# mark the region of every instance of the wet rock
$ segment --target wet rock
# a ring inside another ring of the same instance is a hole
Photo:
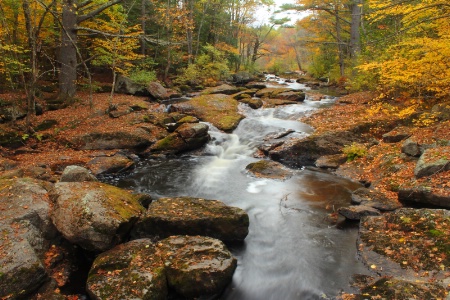
[[[263,98],[278,98],[277,95],[278,95],[285,92],[290,92],[293,90],[289,88],[263,88],[265,89],[258,90],[255,94],[256,97]]]
[[[260,160],[260,161],[247,165],[245,169],[257,177],[276,179],[280,179],[285,180],[293,174],[288,170],[281,164],[273,161],[267,160]]]
[[[359,188],[352,193],[352,201],[351,199],[352,204],[355,204],[372,207],[381,211],[391,211],[402,207],[401,203],[395,200],[388,198],[384,194],[379,192],[375,190],[364,188]]]
[[[263,101],[261,99],[255,98],[242,98],[244,99],[240,99],[239,102],[244,103],[248,105],[253,109],[257,109],[262,107],[263,105]]]
[[[76,148],[84,150],[100,150],[123,149],[140,149],[148,147],[152,143],[151,136],[143,128],[137,128],[132,132],[123,132],[119,131],[105,132],[96,132],[88,133],[75,137],[70,141]]]
[[[419,203],[426,206],[434,206],[446,208],[450,208],[450,195],[443,190],[434,190],[429,187],[425,185],[418,185],[414,184],[414,186],[405,186],[400,188],[398,194],[398,198],[400,202],[409,204],[412,203]]]
[[[309,166],[313,165],[318,158],[325,155],[339,154],[344,146],[352,143],[360,141],[360,138],[352,133],[343,131],[345,132],[332,132],[317,136],[310,136],[303,139],[291,139],[287,140],[279,146],[271,149],[268,154],[271,159],[278,161],[286,165],[294,167]]]
[[[73,182],[92,181],[98,181],[96,177],[90,173],[88,169],[79,166],[73,165],[69,166],[67,166],[62,173],[60,181],[63,182]]]
[[[130,169],[134,166],[134,161],[125,155],[118,153],[114,154],[116,155],[110,156],[103,156],[97,157],[93,159],[87,163],[87,167],[91,170],[94,175],[110,174],[119,173],[126,171]]]
[[[209,141],[210,137],[208,133],[209,126],[203,123],[185,123],[180,126],[172,133],[160,140],[150,147],[149,152],[177,153],[180,153],[185,151],[197,149],[205,145]]]
[[[20,178],[18,179],[6,179],[0,180],[0,188],[3,193],[0,199],[0,227],[2,231],[0,238],[0,247],[1,251],[0,260],[1,269],[0,274],[0,298],[17,298],[25,296],[37,288],[48,278],[43,265],[40,259],[50,246],[52,242],[58,235],[56,229],[53,225],[49,216],[50,206],[48,202],[47,190],[52,186],[48,183],[28,178]]]
[[[347,156],[344,154],[335,154],[333,155],[328,155],[322,156],[317,159],[315,163],[315,166],[319,168],[336,169],[347,161]]]
[[[264,106],[266,108],[272,108],[277,106],[286,105],[297,104],[297,102],[296,101],[281,99],[277,99],[267,98],[263,100]]]
[[[209,95],[205,95],[194,97],[190,101],[186,102],[173,104],[172,108],[177,111],[183,113],[194,116],[201,120],[212,124],[219,129],[229,133],[236,128],[239,123],[244,117],[238,113],[238,106],[239,102],[230,96],[222,94],[211,94]]]
[[[72,243],[76,244],[89,251],[104,251],[109,249],[122,241],[129,231],[144,209],[139,203],[134,195],[126,191],[110,185],[97,182],[60,182],[55,185],[51,193],[51,199],[53,203],[53,209],[51,216],[54,224],[64,237]]]
[[[237,264],[236,260],[221,241],[209,237],[195,236],[173,236],[158,242],[157,246],[166,267],[167,278],[169,287],[173,288],[177,293],[189,299],[200,297],[201,298],[217,295],[230,283]]]
[[[179,197],[175,198],[162,198],[151,203],[145,215],[138,221],[133,230],[133,236],[140,237],[151,237],[164,238],[173,235],[197,235],[208,236],[225,241],[237,241],[244,240],[248,233],[249,219],[247,213],[241,209],[234,207],[227,206],[220,201],[214,200],[210,200],[188,197]]]
[[[157,100],[166,100],[170,98],[170,95],[166,88],[165,88],[158,82],[150,82],[146,87],[151,97]]]
[[[129,78],[125,76],[121,75],[118,75],[116,81],[115,88],[114,86],[114,91],[117,93],[139,96],[148,96],[150,95],[147,89],[144,85],[138,84],[134,82]]]
[[[437,173],[444,172],[450,169],[450,146],[444,146],[442,147],[438,147],[425,150],[419,159],[414,170],[414,174],[416,178],[419,178],[433,175]]]
[[[396,143],[406,139],[410,137],[411,136],[410,129],[406,127],[398,127],[393,130],[387,133],[383,134],[382,138],[384,143]]]
[[[240,91],[237,87],[225,84],[222,84],[222,85],[215,87],[208,88],[203,91],[202,94],[220,94],[231,95],[236,93]]]
[[[338,213],[345,217],[346,219],[351,220],[359,220],[365,216],[377,216],[381,214],[380,211],[372,207],[363,205],[354,205],[356,206],[342,207],[338,209]]]
[[[296,91],[287,91],[289,92],[285,92],[277,94],[276,97],[278,99],[288,100],[296,102],[302,102],[304,101],[306,96],[305,93]]]
[[[152,242],[147,239],[140,239],[119,245],[108,251],[101,253],[95,260],[89,272],[86,288],[91,299],[99,300],[110,299],[167,299],[167,288],[165,267]]]

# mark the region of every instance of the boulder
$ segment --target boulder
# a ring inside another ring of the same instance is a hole
[[[429,206],[433,207],[434,206],[450,209],[450,196],[448,192],[444,189],[432,189],[424,183],[425,184],[416,184],[415,182],[411,182],[411,184],[407,184],[410,186],[402,186],[399,190],[398,194],[398,198],[400,202],[409,204],[412,203],[419,203],[422,205]]]
[[[351,203],[354,204],[371,207],[377,209],[381,211],[391,211],[402,207],[401,203],[396,200],[391,199],[382,193],[376,190],[364,188],[360,188],[352,192]]]
[[[295,101],[290,100],[269,98],[265,98],[263,101],[265,109],[266,108],[272,108],[278,106],[284,105],[288,105],[297,104],[297,102]]]
[[[248,233],[249,218],[246,212],[239,208],[227,206],[220,201],[203,199],[188,197],[178,197],[176,198],[162,198],[151,203],[145,215],[136,223],[132,234],[137,237],[151,237],[164,238],[173,235],[197,235],[208,236],[225,241],[239,241],[244,240]]]
[[[288,178],[292,175],[292,172],[288,170],[281,164],[273,161],[267,160],[260,160],[260,161],[252,163],[246,166],[246,170],[252,174],[257,177],[264,178],[279,179],[284,180]]]
[[[117,75],[116,83],[114,89],[115,92],[125,94],[139,96],[148,96],[150,95],[146,87],[143,85],[138,84],[134,82],[129,78],[125,76],[121,75]]]
[[[244,71],[240,71],[232,75],[233,82],[237,84],[243,84],[248,83],[254,80],[255,79],[253,75],[248,72]]]
[[[203,91],[202,94],[220,94],[231,95],[236,93],[240,91],[237,87],[225,84],[222,84],[222,85],[215,87],[208,88]]]
[[[73,182],[92,181],[98,181],[96,177],[90,173],[88,169],[79,166],[73,165],[66,167],[63,172],[60,179],[61,182]]]
[[[449,120],[450,118],[450,101],[446,101],[448,102],[439,103],[433,106],[431,111],[436,114],[438,115],[439,119],[444,120]]]
[[[219,129],[229,133],[236,128],[239,123],[244,117],[238,113],[238,106],[239,102],[230,96],[222,94],[211,94],[209,95],[196,96],[187,102],[173,104],[172,108],[177,111],[183,113],[194,116],[201,120],[212,124]]]
[[[332,155],[327,155],[321,156],[316,160],[315,165],[316,167],[321,168],[332,169],[336,169],[347,161],[347,156],[344,154],[336,154]]]
[[[237,265],[237,261],[221,241],[209,237],[195,236],[172,236],[157,243],[158,250],[166,267],[167,280],[169,287],[173,288],[178,294],[188,299],[198,298],[203,299],[220,294],[225,287],[231,282],[232,277]]]
[[[433,175],[440,172],[444,172],[450,169],[450,146],[443,146],[441,147],[431,148],[424,151],[420,157],[418,161],[414,170],[414,174],[416,178],[419,178]]]
[[[338,213],[345,217],[346,219],[351,220],[360,220],[362,217],[367,216],[377,216],[381,214],[380,211],[372,207],[363,205],[354,205],[356,206],[342,207],[338,209]]]
[[[86,289],[91,299],[95,300],[114,299],[167,299],[167,287],[165,266],[151,240],[145,239],[131,241],[117,246],[108,251],[101,253],[94,261],[89,273],[86,285]]]
[[[290,92],[293,90],[289,88],[263,88],[265,89],[258,90],[255,94],[256,97],[265,98],[278,98],[277,95],[278,95],[285,92]]]
[[[56,230],[51,221],[49,214],[50,206],[48,202],[48,190],[51,186],[49,183],[28,178],[21,178],[17,179],[0,179],[0,227],[2,231],[0,238],[0,247],[1,251],[0,260],[1,269],[0,274],[0,299],[16,299],[25,296],[40,286],[48,278],[41,259],[49,248],[52,242],[58,235]]]
[[[248,89],[243,91],[242,91],[235,94],[233,96],[234,99],[239,101],[239,100],[247,98],[251,98],[257,90],[255,89]]]
[[[304,101],[306,96],[305,93],[296,91],[287,91],[289,92],[285,92],[277,94],[276,97],[278,99],[288,100],[296,102],[302,102]]]
[[[2,157],[0,157],[0,172],[2,171],[6,171],[15,169],[19,165],[18,162],[13,160]]]
[[[422,151],[422,150],[418,142],[413,138],[409,138],[402,143],[402,148],[401,150],[404,154],[415,157],[419,157],[421,155]]]
[[[97,157],[88,162],[87,166],[92,172],[95,176],[106,174],[111,174],[118,173],[126,171],[130,169],[134,166],[134,161],[125,155],[118,153],[114,154],[116,155],[110,156],[103,156]]]
[[[147,90],[152,98],[156,99],[157,100],[166,100],[170,98],[170,95],[166,88],[165,88],[158,82],[150,82],[147,86]]]
[[[69,242],[76,244],[89,251],[104,251],[109,249],[121,242],[128,233],[135,222],[144,211],[144,209],[139,203],[136,197],[129,192],[110,185],[97,182],[58,182],[54,187],[50,195],[53,203],[53,209],[51,217],[56,227]]]
[[[246,88],[251,89],[256,89],[258,90],[266,88],[267,86],[266,84],[262,82],[253,81],[248,83],[245,86]]]
[[[383,142],[388,143],[396,143],[406,139],[410,137],[411,136],[410,129],[407,127],[398,127],[393,130],[389,132],[382,135],[382,138]]]
[[[209,141],[210,137],[208,133],[209,126],[203,123],[184,123],[175,130],[175,131],[164,138],[158,141],[150,147],[149,152],[177,153],[180,153],[185,151],[197,149],[205,145]]]
[[[257,98],[242,98],[244,99],[240,99],[239,102],[244,103],[248,105],[253,109],[257,109],[262,107],[263,105],[263,101],[261,99]]]
[[[15,105],[11,105],[7,106],[0,106],[0,123],[10,122],[13,121],[24,118],[27,114],[26,111],[19,107]]]
[[[288,139],[276,147],[272,147],[268,153],[269,157],[286,165],[294,167],[301,167],[307,165],[309,166],[314,164],[317,159],[322,156],[327,155],[339,154],[344,146],[349,145],[353,142],[363,141],[358,136],[350,132],[342,131],[340,132],[328,132],[324,134],[316,136],[309,136],[303,139],[295,139],[297,138]]]
[[[132,132],[113,131],[109,132],[93,132],[80,135],[73,138],[70,142],[77,148],[83,150],[100,150],[123,149],[134,149],[136,150],[145,148],[152,144],[152,138],[143,128],[137,128]]]

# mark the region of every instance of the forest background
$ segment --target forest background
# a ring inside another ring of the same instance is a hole
[[[286,19],[271,18],[264,24],[254,22],[259,8],[274,4],[268,0],[5,0],[0,0],[0,65],[1,89],[5,91],[26,90],[28,111],[32,114],[35,109],[35,102],[41,90],[50,86],[59,91],[58,97],[66,101],[72,100],[79,88],[96,89],[96,77],[109,73],[113,85],[117,74],[123,74],[138,82],[146,83],[157,79],[169,86],[176,84],[181,87],[206,87],[228,78],[231,73],[242,71],[254,72],[265,71],[280,74],[286,72],[300,71],[338,85],[348,90],[379,90],[382,98],[415,99],[421,101],[445,99],[450,93],[450,4],[443,0],[299,0],[296,4],[285,4],[281,9],[308,13],[294,24]]]

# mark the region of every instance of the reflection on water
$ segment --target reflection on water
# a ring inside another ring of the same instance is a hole
[[[294,121],[302,114],[310,112],[317,104],[304,103],[265,110],[251,110],[246,107],[241,107],[247,117],[233,134],[222,133],[212,127],[210,131],[212,140],[200,155],[169,159],[144,161],[127,177],[119,180],[116,185],[151,194],[155,197],[168,196],[190,196],[221,200],[229,205],[240,207],[248,213],[250,218],[249,234],[242,244],[230,245],[230,249],[238,259],[238,266],[231,284],[220,299],[319,299],[323,296],[331,297],[337,295],[342,288],[348,290],[349,277],[355,273],[363,273],[366,269],[356,260],[356,226],[337,226],[329,216],[340,207],[349,203],[351,191],[359,187],[359,185],[323,172],[308,170],[293,170],[294,175],[285,181],[256,178],[246,173],[245,166],[257,160],[251,156],[255,145],[267,135],[292,129],[300,136],[309,134],[312,130],[307,125]]]

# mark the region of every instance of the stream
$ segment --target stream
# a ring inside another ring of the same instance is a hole
[[[248,300],[259,299],[319,299],[336,297],[341,290],[350,291],[349,283],[353,274],[367,272],[366,268],[357,260],[356,251],[357,223],[337,222],[329,216],[339,208],[349,204],[351,192],[361,185],[335,176],[323,171],[307,169],[293,170],[293,176],[284,181],[259,178],[250,175],[244,170],[248,164],[259,160],[253,156],[257,147],[267,136],[293,130],[292,136],[303,138],[312,132],[313,128],[296,120],[302,116],[334,102],[333,98],[318,101],[307,100],[298,104],[253,110],[243,103],[238,107],[246,117],[232,134],[223,133],[210,125],[211,140],[204,149],[175,158],[142,160],[132,172],[123,177],[109,179],[110,183],[120,187],[151,194],[154,198],[180,196],[189,196],[220,200],[229,205],[242,208],[249,214],[250,220],[249,234],[243,243],[228,246],[239,262],[231,284],[219,299]],[[303,85],[296,83],[288,87],[306,89]]]

